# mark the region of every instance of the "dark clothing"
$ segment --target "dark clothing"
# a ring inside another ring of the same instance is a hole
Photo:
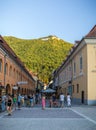
[[[8,101],[7,105],[10,106],[12,105],[12,100],[10,99],[8,99]]]
[[[36,99],[36,105],[38,102],[38,94],[37,92],[35,96],[36,97],[35,101]]]
[[[56,101],[56,96],[52,96],[53,103],[54,102]]]

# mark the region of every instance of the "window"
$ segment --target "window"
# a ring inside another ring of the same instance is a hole
[[[8,64],[6,62],[5,67],[5,74],[9,75],[8,74]]]
[[[72,69],[70,65],[69,67],[69,77],[70,81],[72,77]]]
[[[2,72],[2,59],[0,59],[0,72]]]
[[[15,77],[15,69],[14,67],[13,74],[14,79]]]
[[[74,76],[76,73],[76,63],[74,62],[73,68],[74,72]]]
[[[9,75],[10,76],[12,76],[12,66],[10,66]]]
[[[80,73],[82,70],[82,66],[83,68],[82,63],[82,56],[80,56]]]
[[[18,80],[18,69],[16,73],[16,77]]]
[[[77,93],[79,93],[79,84],[77,84]]]

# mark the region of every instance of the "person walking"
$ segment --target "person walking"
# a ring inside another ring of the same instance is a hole
[[[35,98],[35,94],[33,92],[33,104],[34,106],[36,102]]]
[[[43,93],[42,98],[42,108],[44,111],[45,107],[45,103],[46,105],[45,100],[45,95]]]
[[[22,95],[21,98],[21,106],[24,107],[25,105],[24,99],[24,95]]]
[[[64,94],[62,92],[60,95],[60,107],[62,107],[63,109],[64,105]]]
[[[67,95],[67,106],[70,107],[71,107],[71,97],[69,93]]]
[[[38,104],[38,99],[39,95],[38,91],[35,96],[35,103]]]
[[[39,93],[38,96],[38,102],[40,105],[41,101],[41,93]]]
[[[17,99],[16,93],[13,98],[13,104],[16,111]]]
[[[18,98],[18,109],[20,110],[21,105],[21,101],[22,97],[19,93]]]
[[[34,94],[30,95],[29,99],[30,101],[30,107],[33,107],[33,95]]]
[[[49,103],[49,107],[52,107],[53,105],[52,96],[50,96]]]
[[[6,100],[6,96],[4,94],[2,97],[2,104],[1,102],[2,106],[1,104],[2,108],[2,111],[5,111],[6,110],[6,106],[5,102]]]
[[[12,99],[10,95],[8,95],[7,105],[7,109],[8,115],[11,115],[12,113]]]

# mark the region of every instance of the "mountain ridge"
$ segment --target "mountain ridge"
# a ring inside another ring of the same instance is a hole
[[[48,36],[35,39],[23,39],[17,38],[13,36],[5,36],[3,37],[8,44],[13,50],[16,54],[21,60],[24,64],[27,69],[32,72],[36,74],[37,74],[38,78],[44,82],[48,83],[51,80],[52,76],[51,78],[52,71],[56,69],[62,62],[65,58],[68,53],[69,49],[73,46],[72,44],[61,39],[56,36],[52,35],[50,35]]]

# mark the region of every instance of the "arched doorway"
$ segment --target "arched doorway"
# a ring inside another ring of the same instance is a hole
[[[20,85],[18,88],[18,94],[21,94],[20,89]]]

